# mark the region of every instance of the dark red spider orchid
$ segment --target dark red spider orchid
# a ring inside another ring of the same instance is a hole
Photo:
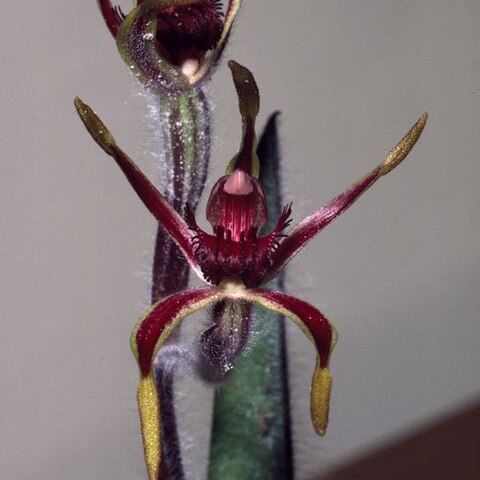
[[[221,0],[135,0],[135,7],[128,15],[124,15],[120,8],[112,5],[111,0],[98,0],[99,6],[109,30],[116,39],[118,48],[124,60],[141,80],[150,86],[165,87],[183,87],[196,84],[205,76],[216,63],[226,44],[235,17],[241,5],[241,0],[229,0],[224,19],[221,10]]]
[[[286,234],[282,233],[289,223],[290,206],[285,207],[273,231],[264,236],[259,236],[259,231],[266,222],[268,213],[262,187],[258,180],[259,164],[256,153],[255,121],[259,107],[259,96],[254,78],[247,69],[231,61],[230,65],[238,95],[243,127],[242,141],[240,151],[229,164],[226,174],[214,185],[207,206],[207,217],[213,228],[213,234],[201,230],[191,212],[185,221],[149,181],[130,158],[118,147],[109,131],[92,110],[79,99],[74,100],[77,110],[92,137],[116,161],[143,202],[179,247],[194,270],[208,286],[184,291],[168,296],[157,303],[140,319],[132,334],[131,345],[138,362],[141,376],[138,395],[146,459],[150,480],[157,479],[160,462],[160,419],[158,394],[154,382],[152,366],[156,354],[184,318],[195,311],[224,300],[262,305],[292,319],[316,346],[317,358],[311,389],[311,415],[314,428],[319,435],[324,435],[327,427],[331,381],[329,358],[336,341],[335,329],[321,312],[306,302],[280,292],[265,290],[261,288],[280,271],[305,244],[346,209],[379,178],[388,173],[404,159],[417,141],[426,123],[427,115],[423,115],[380,165],[362,179],[301,222]]]

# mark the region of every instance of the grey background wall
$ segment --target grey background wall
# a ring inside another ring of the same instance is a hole
[[[315,438],[308,417],[308,389],[314,358],[313,349],[293,325],[288,331],[297,479],[304,480],[334,468],[480,400],[479,325],[480,33],[480,3],[473,1],[326,1],[245,0],[226,55],[252,68],[262,92],[261,125],[272,110],[280,109],[286,202],[294,201],[294,219],[302,218],[375,166],[424,110],[431,114],[425,133],[407,163],[383,180],[288,267],[288,291],[318,305],[336,325],[341,338],[331,361],[335,379],[330,430],[324,439]],[[79,94],[99,112],[126,150],[153,176],[152,134],[145,116],[146,102],[120,58],[93,1],[71,2],[52,0],[35,5],[4,1],[0,7],[1,102],[0,249],[1,260],[0,413],[0,470],[2,478],[46,480],[145,479],[135,400],[137,369],[127,345],[131,328],[148,303],[147,279],[155,224],[112,163],[88,137],[73,110],[72,98]],[[189,378],[180,376],[181,418],[187,432],[184,439],[190,479],[205,479],[212,391]],[[214,156],[207,189],[221,173],[238,145],[240,129],[235,96],[226,65],[222,62],[209,88],[216,102]],[[187,344],[206,320],[206,316],[185,334]]]

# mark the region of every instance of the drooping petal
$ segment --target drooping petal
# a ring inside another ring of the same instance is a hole
[[[145,176],[138,167],[117,145],[112,135],[100,119],[89,106],[84,103],[77,96],[75,104],[77,111],[91,136],[102,149],[115,160],[142,201],[179,247],[194,270],[203,279],[200,269],[194,255],[192,244],[193,236],[187,224],[156,188]]]
[[[156,353],[167,340],[181,321],[188,315],[202,308],[223,298],[218,291],[208,288],[189,290],[169,296],[155,304],[140,320],[132,332],[131,341],[131,346],[140,368],[140,380],[137,393],[145,457],[149,480],[158,480],[158,474],[160,470],[161,456],[161,420],[160,403],[157,389],[155,384],[152,366]]]
[[[408,132],[389,153],[381,164],[365,177],[302,221],[291,230],[280,244],[275,256],[271,270],[265,281],[269,280],[275,276],[281,268],[296,255],[301,248],[307,244],[310,240],[333,220],[347,209],[371,186],[380,178],[390,172],[404,160],[419,138],[427,121],[427,115],[425,112]]]
[[[221,300],[224,296],[220,290],[207,287],[204,288],[188,290],[171,295],[161,300],[152,306],[138,322],[132,333],[131,343],[132,349],[139,363],[140,371],[142,376],[146,376],[150,373],[152,362],[156,352],[160,347],[170,336],[181,320],[192,313],[210,304]]]
[[[279,292],[251,290],[245,292],[245,298],[252,302],[256,302],[289,318],[295,322],[309,339],[315,344],[317,351],[317,360],[312,380],[311,395],[311,413],[312,423],[317,434],[322,436],[325,434],[328,422],[329,402],[332,382],[329,367],[329,361],[330,355],[336,342],[336,331],[323,314],[311,305],[306,302]]]

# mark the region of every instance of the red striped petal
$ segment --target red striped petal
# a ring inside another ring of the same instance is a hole
[[[138,167],[118,146],[108,129],[90,107],[83,103],[78,97],[74,100],[76,108],[89,133],[99,146],[116,161],[141,200],[179,247],[196,273],[203,279],[200,269],[194,255],[192,244],[193,235],[187,224],[156,188],[141,171]]]
[[[142,377],[147,376],[150,372],[155,355],[158,350],[167,340],[181,321],[190,314],[208,305],[221,300],[224,296],[220,291],[210,288],[203,288],[180,292],[165,298],[153,305],[139,321],[133,331],[131,339],[131,347],[138,361]]]
[[[428,116],[425,112],[401,140],[389,153],[381,164],[370,173],[308,217],[303,220],[288,233],[286,237],[280,244],[275,256],[270,272],[265,281],[267,282],[276,275],[281,268],[296,255],[301,248],[307,244],[310,240],[333,220],[346,210],[371,186],[380,178],[388,173],[396,167],[404,160],[419,138],[427,121]]]
[[[315,344],[320,361],[321,368],[328,367],[329,357],[336,340],[336,334],[334,329],[325,316],[317,309],[310,304],[304,301],[277,291],[250,290],[247,294],[249,299],[252,297],[251,301],[259,303],[270,309],[278,312],[294,321],[311,341]]]
[[[289,318],[295,322],[315,345],[318,355],[312,379],[310,408],[312,423],[316,433],[322,436],[325,434],[328,422],[330,397],[332,380],[328,365],[331,352],[336,342],[336,332],[323,314],[306,302],[279,292],[274,292],[254,290],[247,293],[249,301],[256,302]]]

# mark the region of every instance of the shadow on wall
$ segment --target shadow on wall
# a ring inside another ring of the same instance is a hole
[[[453,480],[480,480],[480,400],[472,405],[423,428],[363,457],[358,458],[315,480]]]

